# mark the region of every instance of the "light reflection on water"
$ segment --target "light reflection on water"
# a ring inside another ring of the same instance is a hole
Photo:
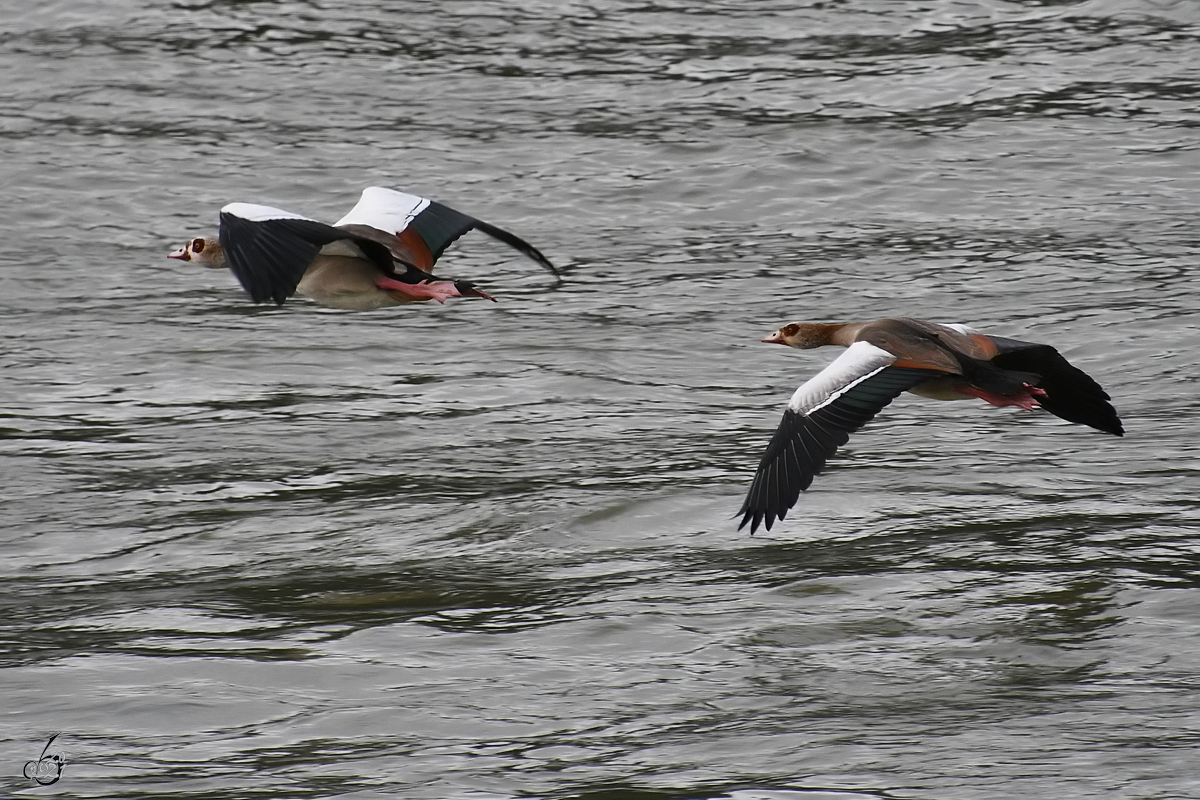
[[[0,38],[0,63],[21,77],[0,94],[0,171],[10,202],[0,256],[3,490],[5,749],[13,765],[34,757],[52,731],[69,759],[60,786],[78,796],[323,796],[817,799],[891,797],[1200,797],[1190,755],[1195,743],[1196,398],[1190,383],[1196,337],[1196,25],[1184,5],[1079,3],[775,4],[527,4],[501,13],[485,4],[180,3],[161,8],[116,1],[94,8],[49,4],[20,11]],[[787,395],[831,356],[758,345],[781,321],[905,315],[960,322],[1055,345],[1110,389],[1130,434],[1115,440],[1032,413],[902,398],[850,442],[787,522],[764,536],[737,534],[732,516]],[[166,250],[213,224],[217,206],[251,199],[334,220],[373,182],[425,193],[526,236],[565,268],[561,286],[482,237],[466,237],[446,258],[447,273],[477,279],[502,301],[361,313],[250,306],[229,276],[165,262]]]

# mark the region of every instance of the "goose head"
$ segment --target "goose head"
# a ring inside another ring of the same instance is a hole
[[[193,261],[203,267],[215,269],[227,267],[226,257],[218,239],[210,237],[206,238],[199,237],[191,240],[181,247],[168,254],[168,258],[186,261]]]
[[[835,329],[842,326],[818,323],[796,322],[785,325],[760,341],[768,343],[777,343],[800,349],[810,349],[830,344],[831,335]]]

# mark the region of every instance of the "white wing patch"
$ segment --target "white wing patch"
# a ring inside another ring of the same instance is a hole
[[[315,221],[308,218],[294,213],[271,207],[255,204],[235,202],[228,204],[221,209],[221,213],[227,213],[252,222],[260,222],[279,219],[293,219]]]
[[[798,388],[788,403],[789,409],[806,415],[832,402],[858,384],[895,362],[898,357],[865,341],[856,342],[818,374]]]
[[[404,230],[418,214],[431,204],[429,200],[421,197],[381,187],[369,187],[363,191],[361,198],[351,211],[335,223],[335,226],[354,224],[365,225],[395,235]]]
[[[966,335],[978,334],[980,331],[964,324],[951,324],[941,323],[944,327],[949,328]]]

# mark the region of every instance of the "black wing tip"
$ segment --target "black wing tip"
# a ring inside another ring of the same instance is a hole
[[[283,305],[289,299],[290,295],[277,292],[273,290],[264,290],[260,287],[256,285],[252,288],[235,273],[242,285],[243,289],[255,305],[272,304],[278,307]]]
[[[549,271],[557,280],[562,281],[561,272],[541,251],[525,240],[508,231],[476,218],[474,228],[514,248]]]
[[[782,508],[783,509],[749,510],[745,511],[743,518],[736,530],[741,531],[748,522],[751,526],[749,535],[755,535],[760,525],[767,531],[771,530],[776,521],[783,521],[790,509]]]
[[[1105,403],[1104,413],[1097,414],[1092,418],[1087,420],[1083,420],[1083,423],[1099,431],[1123,438],[1125,431],[1123,423],[1116,411],[1110,404]]]
[[[1124,425],[1116,410],[1108,401],[1107,394],[1102,398],[1078,394],[1070,398],[1072,402],[1064,402],[1059,394],[1055,393],[1047,397],[1035,398],[1042,409],[1068,422],[1084,425],[1098,431],[1120,437],[1125,434]]]
[[[1069,422],[1084,425],[1098,431],[1120,437],[1124,435],[1125,431],[1122,421],[1113,409],[1105,403],[1104,408],[1095,410],[1074,408],[1069,410],[1044,404],[1039,404],[1047,411]]]
[[[739,530],[750,522],[752,534],[761,521],[768,531],[776,520],[782,521],[839,448],[847,442],[851,433],[858,430],[903,391],[941,371],[922,368],[889,367],[885,370],[870,373],[809,413],[787,408],[761,460],[740,513],[744,515]]]
[[[775,520],[774,516],[768,512],[750,510],[746,510],[742,519],[737,528],[739,532],[749,523],[751,537],[755,534],[761,524],[769,532]]]
[[[760,524],[769,532],[776,520],[784,520],[788,512],[799,501],[799,496],[811,483],[813,474],[820,471],[820,465],[796,465],[798,469],[775,470],[781,458],[787,461],[788,457],[783,451],[785,447],[792,446],[792,440],[800,441],[801,433],[808,417],[788,408],[765,451],[739,514],[744,516],[738,527],[739,531],[749,523],[751,536],[756,532]]]

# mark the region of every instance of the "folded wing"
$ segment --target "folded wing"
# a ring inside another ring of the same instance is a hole
[[[514,248],[544,267],[557,277],[559,271],[538,249],[514,234],[462,213],[435,201],[382,187],[370,187],[364,190],[358,204],[334,225],[388,245],[398,256],[428,271],[451,243],[472,229],[476,229]],[[371,231],[382,232],[382,237]]]
[[[902,392],[921,382],[946,373],[938,370],[891,366],[897,358],[883,349],[862,341],[855,343],[820,373],[800,387],[790,400],[781,422],[765,452],[741,510],[742,520],[739,529],[750,523],[752,534],[762,522],[769,531],[777,517],[781,521],[839,446]]]

